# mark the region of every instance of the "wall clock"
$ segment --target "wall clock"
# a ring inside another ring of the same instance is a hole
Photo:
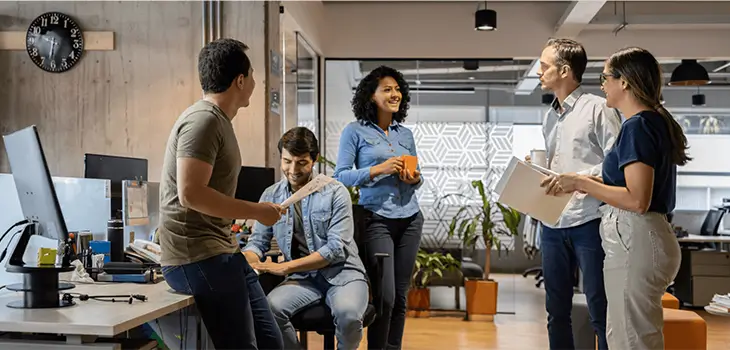
[[[29,55],[34,64],[45,71],[56,73],[64,72],[72,68],[81,58],[84,48],[84,41],[82,32],[77,22],[65,14],[57,12],[48,12],[37,17],[31,22],[26,35],[26,48]]]

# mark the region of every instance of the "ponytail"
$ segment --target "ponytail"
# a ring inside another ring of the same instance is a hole
[[[671,148],[670,151],[670,158],[673,164],[683,166],[692,159],[687,155],[686,150],[689,148],[687,144],[687,139],[682,128],[667,109],[660,104],[658,104],[655,108],[658,113],[662,116],[666,123],[668,128],[670,139]]]

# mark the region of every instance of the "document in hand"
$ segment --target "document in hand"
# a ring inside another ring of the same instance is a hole
[[[561,215],[572,198],[572,194],[553,196],[545,193],[545,188],[540,186],[541,181],[548,175],[557,175],[553,171],[525,162],[513,156],[495,189],[499,196],[498,201],[547,224],[554,225],[559,221]]]
[[[297,191],[290,197],[280,204],[285,208],[301,200],[310,194],[318,191],[328,184],[336,180],[323,174],[320,174],[315,177],[306,185]]]

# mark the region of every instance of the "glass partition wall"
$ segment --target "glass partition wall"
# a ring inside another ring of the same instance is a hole
[[[313,131],[319,140],[323,140],[320,124],[319,101],[319,56],[299,32],[283,28],[283,43],[284,68],[283,81],[283,98],[284,102],[283,113],[282,133],[296,126],[304,126]]]

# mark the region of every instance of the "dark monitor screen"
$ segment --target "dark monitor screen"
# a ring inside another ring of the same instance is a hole
[[[108,155],[92,154],[86,153],[84,160],[84,178],[109,179],[113,183],[117,183],[121,184],[121,180],[128,180],[147,181],[148,177],[148,160],[138,158],[124,157]]]
[[[44,154],[36,126],[32,125],[3,137],[8,158],[22,211],[25,219],[39,224],[39,235],[56,240],[66,240],[68,232],[57,197],[56,193]]]
[[[242,166],[238,178],[238,182],[235,197],[237,199],[254,202],[258,202],[265,189],[274,184],[275,182],[275,172],[273,168],[255,167]]]
[[[148,175],[148,159],[143,159],[108,155],[92,154],[86,153],[84,160],[84,178],[105,179],[110,180],[110,189],[111,201],[110,216],[116,218],[121,218],[122,206],[122,180],[128,180],[147,181]]]

